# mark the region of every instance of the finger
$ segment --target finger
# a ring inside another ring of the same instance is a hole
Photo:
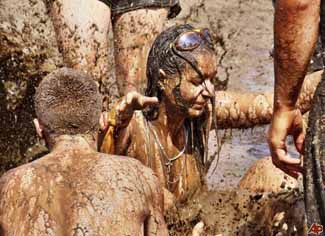
[[[279,161],[284,164],[286,164],[292,166],[300,166],[301,164],[301,163],[300,159],[295,158],[291,157],[289,153],[286,150],[282,149],[277,149],[276,152],[276,156],[277,156]]]
[[[144,96],[142,100],[142,102],[141,106],[144,107],[152,105],[155,105],[159,103],[158,98],[156,97],[148,97]]]
[[[300,171],[299,171],[292,169],[293,168],[287,165],[282,164],[284,163],[278,162],[273,162],[273,163],[277,168],[281,170],[285,173],[291,176],[291,177],[298,178],[299,174]]]
[[[294,136],[294,140],[297,151],[301,154],[303,153],[304,146],[305,134],[303,133],[298,134],[300,135]]]

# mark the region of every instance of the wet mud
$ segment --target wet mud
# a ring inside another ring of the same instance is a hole
[[[39,153],[39,143],[34,132],[31,120],[34,116],[33,107],[33,96],[35,88],[42,77],[57,68],[62,66],[63,60],[58,48],[53,25],[50,19],[48,10],[42,0],[3,0],[0,4],[0,36],[1,41],[0,60],[1,65],[0,76],[0,88],[1,138],[0,157],[1,167],[0,174],[6,170],[26,162]],[[221,90],[226,88],[244,91],[251,90],[257,91],[264,90],[271,90],[268,86],[272,80],[270,75],[272,70],[271,61],[268,54],[272,44],[272,4],[266,0],[260,0],[256,2],[232,0],[226,3],[222,1],[205,0],[197,1],[181,1],[183,12],[175,19],[167,23],[165,27],[178,23],[190,23],[198,27],[207,27],[211,29],[213,36],[216,41],[216,52],[218,56],[219,71],[216,83]],[[108,110],[118,95],[117,86],[114,73],[113,48],[110,46],[108,54],[110,58],[109,71],[107,78],[100,81],[101,91],[104,96],[104,108]],[[111,28],[110,33],[110,45],[113,45]],[[258,58],[252,61],[251,58]]]
[[[207,174],[206,179],[207,189],[203,190],[188,202],[169,211],[166,217],[170,231],[170,235],[191,235],[194,226],[201,221],[205,224],[203,235],[232,235],[251,235],[255,236],[274,235],[306,235],[306,229],[301,179],[298,185],[292,185],[292,180],[282,174],[283,179],[272,179],[278,172],[268,167],[269,178],[264,178],[262,171],[258,173],[252,171],[250,167],[263,158],[270,155],[266,139],[267,125],[241,131],[236,129],[219,131],[219,137],[222,141],[220,160],[217,167],[215,160]],[[273,92],[273,60],[271,56],[273,44],[273,7],[271,1],[263,0],[254,1],[238,0],[223,1],[205,0],[201,1],[188,1],[181,14],[175,22],[186,22],[202,27],[209,27],[216,42],[216,51],[219,61],[217,84],[219,89],[225,89],[238,92]],[[211,133],[209,143],[210,155],[214,156],[217,148],[215,135]],[[243,182],[248,179],[248,172],[259,181],[247,183],[251,188],[245,190]],[[296,155],[292,140],[289,140],[289,151],[292,155]],[[257,188],[264,184],[265,188]]]
[[[302,200],[303,194],[297,189],[292,190],[284,190],[276,194],[272,193],[254,193],[247,190],[235,190],[203,191],[199,193],[197,197],[185,205],[178,205],[167,213],[166,217],[168,225],[170,231],[170,235],[177,236],[191,235],[193,229],[196,224],[201,221],[205,224],[203,235],[209,236],[222,235],[241,235],[245,236],[254,235],[304,235],[305,231],[304,205]]]
[[[195,224],[201,221],[205,222],[204,235],[303,235],[304,221],[302,194],[298,188],[282,188],[277,193],[267,192],[257,193],[250,190],[238,189],[238,185],[242,177],[252,164],[269,154],[265,138],[266,126],[252,130],[242,131],[237,130],[220,132],[220,136],[224,137],[218,168],[213,163],[208,173],[206,182],[209,189],[200,191],[186,204],[178,205],[167,213],[166,218],[170,231],[170,235],[190,235]],[[0,175],[6,170],[27,162],[40,156],[46,150],[36,137],[31,121],[34,117],[33,98],[35,87],[43,76],[62,65],[62,58],[58,50],[53,28],[46,8],[41,0],[2,0],[0,4],[0,85]],[[216,83],[219,89],[226,89],[239,92],[244,91],[260,92],[273,90],[273,63],[270,54],[272,47],[273,6],[270,0],[231,0],[227,1],[219,0],[181,0],[183,11],[175,20],[168,22],[167,26],[177,23],[190,23],[198,27],[207,27],[211,29],[213,37],[216,41],[215,47],[218,58],[219,69]],[[105,109],[108,109],[118,94],[114,73],[113,49],[109,48],[110,59],[108,79],[101,81],[101,91],[105,96]],[[212,135],[209,143],[210,155],[215,155],[215,140]]]
[[[61,60],[59,54],[54,45],[56,44],[53,32],[51,32],[51,25],[46,15],[46,10],[40,1],[9,1],[5,0],[0,3],[0,78],[0,125],[1,129],[0,136],[0,173],[33,159],[37,141],[32,123],[32,119],[35,117],[33,105],[33,96],[35,88],[42,77],[60,65]]]

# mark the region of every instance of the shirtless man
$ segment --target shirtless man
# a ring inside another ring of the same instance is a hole
[[[150,169],[143,166],[139,161],[125,157],[111,156],[96,152],[96,146],[98,123],[101,112],[101,97],[95,82],[85,74],[71,69],[63,68],[47,76],[40,84],[36,92],[35,101],[36,112],[38,119],[34,121],[38,134],[44,138],[50,150],[49,154],[35,161],[7,172],[0,180],[0,236],[15,236],[32,235],[36,236],[87,235],[105,236],[110,235],[155,235],[168,236],[167,229],[163,217],[162,194],[156,177]]]
[[[136,0],[132,1],[120,0],[57,0],[55,1],[45,0],[48,9],[55,29],[59,47],[63,55],[63,59],[66,66],[81,69],[90,73],[98,82],[107,76],[108,68],[108,51],[109,41],[108,36],[111,19],[113,28],[116,75],[116,79],[119,86],[119,91],[121,95],[133,90],[144,92],[146,81],[145,75],[146,71],[146,59],[148,55],[151,44],[155,38],[163,29],[164,24],[167,19],[175,16],[179,13],[180,9],[178,0]]]

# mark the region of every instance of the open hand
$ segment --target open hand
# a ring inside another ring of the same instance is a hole
[[[293,110],[283,111],[276,111],[273,115],[272,122],[270,128],[268,132],[268,141],[273,163],[274,165],[286,173],[295,178],[297,178],[300,171],[302,171],[301,160],[296,158],[291,157],[287,151],[286,143],[286,139],[288,135],[293,135],[295,146],[298,152],[302,154],[303,150],[303,146],[305,135],[303,131],[302,122],[302,116],[298,108]]]
[[[159,103],[158,98],[154,97],[148,97],[141,94],[135,91],[134,91],[127,93],[120,101],[117,105],[116,109],[119,121],[120,120],[126,120],[131,118],[135,110],[141,110],[151,105],[155,105]],[[100,120],[100,129],[102,130],[106,130],[108,125],[108,116],[107,112],[104,112],[101,117]]]
[[[158,104],[158,98],[154,97],[148,97],[141,94],[137,92],[133,91],[128,93],[127,93],[125,97],[122,100],[118,107],[118,112],[120,112],[120,114],[132,113],[132,115],[135,110],[141,110],[147,107],[148,106]]]

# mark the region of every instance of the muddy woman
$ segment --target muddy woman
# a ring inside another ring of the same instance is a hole
[[[212,81],[217,74],[217,60],[213,47],[211,36],[207,29],[196,29],[189,25],[178,25],[170,28],[161,33],[154,42],[150,51],[147,64],[147,84],[146,97],[134,92],[127,94],[102,121],[102,128],[109,127],[101,148],[103,152],[127,155],[137,159],[154,170],[165,190],[165,196],[167,200],[169,191],[180,201],[186,200],[202,185],[205,173],[211,161],[207,156],[207,142],[209,131],[217,126],[222,127],[251,127],[257,124],[269,123],[272,115],[272,94],[268,94],[223,92],[215,92]],[[300,104],[301,110],[307,110],[309,102],[315,87],[315,81],[319,80],[319,74],[314,74],[311,80],[306,80],[303,94],[305,103]],[[134,111],[145,108],[143,111]],[[217,119],[217,123],[212,121]]]

